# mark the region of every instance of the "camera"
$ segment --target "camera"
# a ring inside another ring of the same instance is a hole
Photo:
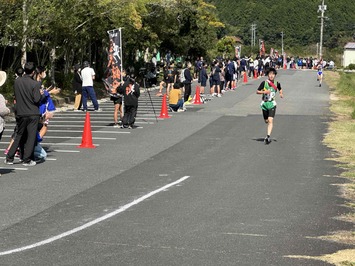
[[[147,68],[140,68],[139,70],[139,74],[146,75],[147,73]]]

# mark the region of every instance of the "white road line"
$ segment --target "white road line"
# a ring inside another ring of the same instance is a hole
[[[80,137],[68,136],[54,136],[46,135],[45,138],[48,139],[82,139],[81,135]],[[92,137],[92,139],[101,140],[117,140],[116,138],[112,138],[98,137]],[[1,137],[12,137],[9,135],[4,135]],[[68,132],[67,130],[66,132]]]
[[[59,127],[64,128],[62,127],[73,128],[83,128],[84,126],[80,124],[76,125],[62,125],[58,124],[56,125],[51,123],[49,127],[50,127],[50,132],[53,127]],[[91,125],[92,128],[113,128],[113,126],[111,125],[99,125],[101,126],[95,125]],[[7,131],[12,131],[13,133],[13,128],[16,126],[13,124],[6,124],[7,129],[4,130]],[[154,124],[154,122],[142,121],[141,121],[136,124]],[[117,131],[111,131],[114,132],[120,132],[118,128]],[[12,130],[11,128],[12,126]],[[98,130],[97,132],[99,132]]]
[[[184,176],[176,181],[166,185],[143,196],[127,204],[112,212],[98,218],[92,221],[58,235],[52,237],[36,243],[22,247],[6,251],[0,252],[0,256],[2,256],[20,252],[38,247],[48,244],[83,230],[108,219],[116,215],[125,211],[133,206],[138,204],[151,197],[154,195],[159,193],[188,179],[191,176]]]
[[[16,170],[25,171],[29,169],[27,168],[23,168],[9,167],[0,167],[0,169],[11,170]]]
[[[126,134],[130,132],[127,131],[92,131],[92,134],[100,133],[105,134]],[[63,133],[81,133],[84,131],[76,130],[59,130],[49,129],[50,133],[54,132],[58,132],[58,133],[62,132]],[[46,137],[47,139],[47,134]]]
[[[52,124],[59,123],[73,123],[80,124],[83,122],[80,120],[64,120],[54,119],[50,121],[49,128]],[[90,122],[93,123],[113,123],[112,120],[105,120],[95,119],[91,119]],[[137,124],[139,120],[153,120],[157,119],[153,116],[155,115],[151,115],[150,117],[136,117]],[[164,119],[157,117],[158,120],[164,120]],[[66,116],[65,118],[67,118]]]
[[[43,145],[46,146],[44,145],[60,146],[78,146],[82,144],[80,143],[52,143],[44,142]],[[0,142],[0,144],[8,144],[8,142]],[[96,146],[100,146],[100,144],[93,144]]]
[[[81,135],[80,137],[66,136],[54,136],[46,135],[45,138],[48,139],[82,139]],[[92,139],[99,140],[116,140],[116,138],[112,138],[96,137],[92,137]]]
[[[80,151],[76,150],[53,150],[54,152],[63,153],[80,153]]]

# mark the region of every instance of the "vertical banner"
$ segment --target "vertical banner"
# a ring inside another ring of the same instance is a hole
[[[241,46],[235,46],[235,56],[236,58],[240,58],[241,52]]]
[[[264,56],[265,54],[265,50],[266,52],[265,47],[264,40],[259,40],[260,48],[260,56]]]
[[[109,35],[108,59],[107,68],[105,72],[105,77],[103,80],[106,88],[109,94],[117,94],[117,89],[120,84],[121,78],[122,78],[121,74],[123,70],[122,49],[122,43],[121,28],[108,31],[107,32]]]

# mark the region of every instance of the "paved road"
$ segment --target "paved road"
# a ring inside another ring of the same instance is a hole
[[[91,113],[91,124],[95,149],[79,149],[85,114],[78,112],[59,112],[51,123],[44,145],[48,149],[49,161],[31,168],[25,168],[18,164],[13,167],[2,165],[0,183],[0,265],[327,265],[318,261],[293,258],[289,256],[313,256],[335,252],[348,246],[317,239],[333,231],[350,229],[351,225],[334,218],[346,212],[336,184],[344,183],[334,163],[325,159],[331,156],[331,151],[321,144],[327,128],[329,92],[326,86],[319,88],[313,71],[280,71],[277,80],[283,84],[285,99],[279,99],[272,144],[264,145],[265,128],[259,107],[260,97],[254,93],[261,80],[252,80],[220,98],[216,98],[201,106],[189,106],[187,112],[170,114],[171,119],[156,119],[152,106],[159,116],[162,98],[142,93],[137,122],[138,128],[132,130],[112,128],[112,102],[101,102],[102,113]],[[4,150],[14,125],[8,125],[0,146]]]

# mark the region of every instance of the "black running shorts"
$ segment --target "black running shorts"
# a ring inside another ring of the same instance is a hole
[[[267,110],[262,110],[263,114],[264,120],[266,120],[270,117],[274,117],[276,113],[276,105],[274,108]]]

